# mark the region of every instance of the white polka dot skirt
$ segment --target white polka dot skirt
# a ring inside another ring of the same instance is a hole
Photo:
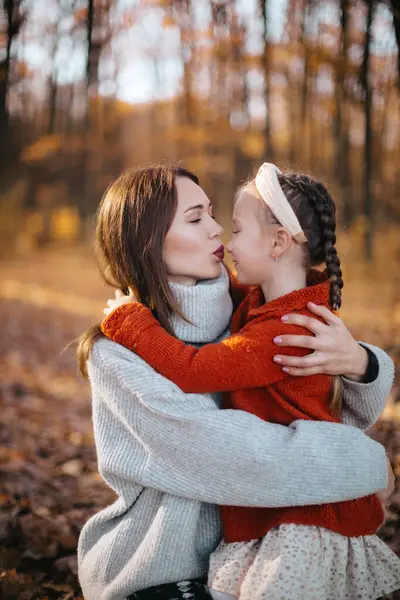
[[[320,527],[291,524],[284,524],[269,531],[264,538],[247,542],[227,543],[222,542],[211,556],[208,583],[209,588],[229,594],[240,600],[374,600],[400,589],[400,560],[378,536],[347,537]]]

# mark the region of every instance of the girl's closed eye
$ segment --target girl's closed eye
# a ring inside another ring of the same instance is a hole
[[[199,219],[196,219],[188,222],[192,223],[196,223],[196,224],[200,222],[201,220],[201,218],[197,218]]]

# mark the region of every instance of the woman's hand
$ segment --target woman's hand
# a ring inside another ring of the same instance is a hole
[[[115,298],[109,299],[107,302],[108,308],[103,309],[103,313],[107,316],[115,309],[124,304],[139,301],[131,288],[127,288],[129,289],[129,295],[124,294],[123,290],[117,289],[115,293]]]
[[[308,309],[316,315],[323,318],[325,323],[304,315],[293,314],[282,317],[283,322],[299,325],[311,331],[315,336],[289,335],[277,336],[273,341],[280,346],[292,346],[306,348],[313,350],[312,354],[302,357],[293,357],[282,355],[275,356],[274,361],[282,365],[284,371],[296,376],[302,376],[323,373],[331,375],[343,375],[350,379],[359,380],[364,376],[368,365],[368,355],[366,350],[356,342],[340,318],[335,315],[326,307],[308,303]]]

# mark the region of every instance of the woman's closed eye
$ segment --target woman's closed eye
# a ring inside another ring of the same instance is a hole
[[[190,220],[189,223],[193,223],[196,224],[202,221],[202,216],[208,216],[203,213],[202,215],[199,211],[197,214],[198,215],[197,218]],[[211,206],[209,206],[207,213],[214,221],[215,219],[214,215],[213,217]]]
[[[189,221],[191,223],[199,223],[202,219],[200,216],[199,218]],[[208,215],[214,220],[215,220],[215,217],[212,215]]]

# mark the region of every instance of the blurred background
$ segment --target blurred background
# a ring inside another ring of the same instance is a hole
[[[356,337],[386,348],[400,368],[400,0],[90,0],[3,0],[0,4],[0,410],[0,595],[10,600],[73,599],[81,597],[76,579],[76,542],[85,519],[114,499],[97,474],[91,422],[90,389],[77,373],[72,348],[64,348],[89,325],[100,320],[107,298],[114,293],[101,282],[93,257],[92,245],[96,208],[109,182],[127,167],[175,161],[195,172],[213,203],[228,240],[234,190],[265,160],[273,161],[282,169],[298,169],[312,174],[326,182],[339,208],[339,254],[343,263],[345,287],[342,317]],[[386,445],[396,473],[400,475],[400,386],[398,374],[385,414],[370,434]],[[380,535],[400,554],[400,484]]]

